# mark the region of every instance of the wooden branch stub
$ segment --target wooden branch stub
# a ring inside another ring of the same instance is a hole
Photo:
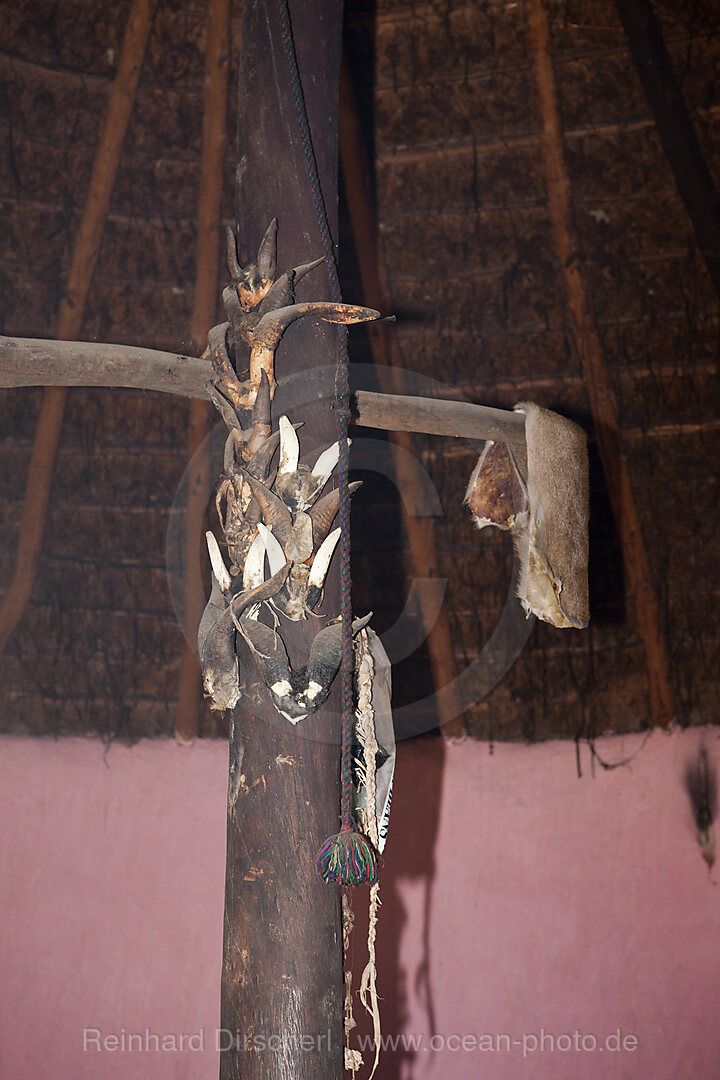
[[[499,441],[521,446],[525,445],[525,419],[523,414],[467,402],[378,393],[358,390],[353,395],[354,408],[352,422],[364,427],[373,427],[384,430],[420,432],[428,434]]]
[[[206,398],[205,384],[212,378],[212,366],[209,360],[132,346],[89,342],[15,338],[0,336],[0,387],[49,386],[91,386],[124,387],[165,392],[185,397]]]

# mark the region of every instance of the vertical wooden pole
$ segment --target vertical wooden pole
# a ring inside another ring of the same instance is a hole
[[[653,724],[667,726],[675,717],[674,693],[670,677],[669,660],[657,598],[651,577],[641,524],[631,484],[627,462],[620,440],[616,403],[593,312],[582,274],[579,244],[573,218],[571,189],[564,156],[562,131],[554,77],[548,19],[545,0],[526,0],[528,43],[539,107],[541,151],[548,196],[548,205],[576,346],[584,373],[601,458],[607,481],[609,497],[620,536],[630,592],[633,599],[638,627],[644,643],[648,670]]]
[[[340,152],[344,183],[363,289],[363,304],[382,311],[391,311],[390,295],[382,256],[377,214],[371,183],[372,169],[366,150],[354,92],[348,68],[344,62],[341,73],[340,112]],[[450,687],[458,674],[451,629],[446,609],[444,605],[435,620],[425,608],[421,609],[435,689]],[[374,363],[378,367],[380,384],[386,393],[401,393],[406,389],[402,383],[402,368],[394,326],[370,322],[367,327]],[[438,578],[438,559],[433,518],[415,517],[407,512],[404,519],[408,540],[411,566],[416,577],[425,579]],[[416,457],[415,437],[410,432],[397,430],[389,433],[397,484],[411,506],[415,478],[410,464]],[[449,689],[442,699],[442,714],[438,716],[438,724],[447,738],[461,738],[465,732],[460,698]],[[420,592],[422,605],[426,594]]]
[[[136,94],[152,22],[156,0],[133,0],[105,119],[99,140],[82,217],[76,238],[65,294],[59,308],[56,337],[64,341],[79,338],[89,290],[99,252],[123,145]],[[0,610],[0,656],[28,606],[39,564],[43,534],[68,391],[66,387],[47,387],[44,392],[28,473],[14,576]]]
[[[200,353],[204,348],[208,332],[214,322],[218,303],[218,277],[222,224],[222,195],[227,137],[227,106],[230,36],[230,0],[208,0],[203,135],[198,205],[196,270],[191,335],[191,352]],[[201,450],[212,424],[214,411],[207,401],[195,399],[191,402],[188,441],[188,456],[195,464],[189,481],[186,514],[186,560],[184,629],[188,640],[194,640],[205,603],[200,566],[205,554],[202,525],[211,483],[209,449]],[[194,651],[186,642],[182,654],[179,682],[176,733],[180,740],[189,741],[197,736],[201,691],[200,665]]]
[[[343,1067],[341,928],[338,889],[321,881],[314,868],[320,843],[339,828],[339,719],[337,679],[327,705],[294,728],[272,708],[265,687],[254,679],[252,664],[244,654],[245,694],[231,722],[221,1036],[224,1042],[220,1068],[221,1080],[341,1080]],[[250,261],[271,218],[278,217],[278,265],[280,272],[323,254],[296,113],[295,95],[281,38],[282,0],[248,0],[243,9],[240,56],[237,181],[237,224],[241,259]],[[337,134],[342,5],[335,0],[291,0],[289,7],[296,54],[324,203],[332,236],[337,236]],[[277,373],[281,377],[338,362],[337,329],[305,319],[289,329],[278,352]],[[338,437],[332,400],[301,407],[289,417],[306,422],[300,432],[302,457],[306,459]],[[319,623],[291,623],[283,619],[281,629],[292,662],[302,663]],[[328,297],[327,273],[322,266],[305,278],[298,290],[300,300]],[[323,611],[333,617],[340,610],[337,574],[326,583]]]

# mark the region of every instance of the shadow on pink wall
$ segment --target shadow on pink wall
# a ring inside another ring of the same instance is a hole
[[[381,1080],[517,1080],[592,1080],[603,1077],[716,1080],[720,1043],[716,1014],[720,983],[720,907],[715,878],[700,857],[684,776],[698,752],[702,731],[600,740],[597,747],[605,760],[631,759],[625,767],[577,776],[574,743],[556,742],[533,746],[443,743],[430,737],[400,744],[393,813],[382,878],[378,957],[384,1033],[401,1041],[382,1056]],[[160,741],[106,750],[94,741],[3,738],[1,780],[0,1075],[15,1080],[85,1080],[205,1077],[217,1076],[216,1037],[222,940],[226,763],[226,745],[205,742],[186,749]],[[356,893],[355,978],[362,968],[362,893]],[[717,733],[704,732],[711,765],[718,755]]]

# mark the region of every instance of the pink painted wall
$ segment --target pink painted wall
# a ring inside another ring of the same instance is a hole
[[[0,886],[0,1076],[5,1080],[116,1080],[162,1080],[217,1076],[216,1056],[211,1046],[204,1052],[83,1052],[83,1029],[93,1027],[108,1032],[190,1033],[218,1027],[224,875],[224,841],[226,746],[202,743],[185,750],[172,743],[144,742],[130,749],[115,745],[108,752],[95,740],[0,739],[0,865],[3,871]]]
[[[683,777],[702,732],[600,740],[598,752],[609,761],[633,756],[628,766],[592,776],[587,752],[577,779],[574,745],[560,742],[531,747],[466,743],[450,746],[432,738],[401,744],[393,819],[382,880],[383,908],[379,940],[379,975],[385,1033],[411,1035],[419,1044],[386,1052],[378,1075],[385,1080],[517,1080],[593,1080],[597,1077],[714,1080],[720,1075],[720,895],[698,852]],[[224,867],[225,745],[205,742],[185,749],[166,742],[104,749],[94,741],[5,738],[0,740],[0,1076],[5,1080],[205,1079],[218,1075],[216,1050]],[[83,1028],[99,1028],[104,1034],[143,1033],[195,1039],[186,1050],[83,1050]],[[705,736],[711,758],[718,753],[717,733],[710,729]],[[626,1048],[615,1051],[618,1028]]]

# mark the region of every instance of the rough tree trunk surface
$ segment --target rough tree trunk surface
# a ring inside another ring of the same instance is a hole
[[[231,724],[225,929],[221,1021],[234,1047],[221,1055],[220,1077],[248,1080],[340,1078],[342,1074],[342,975],[338,890],[321,882],[313,863],[322,840],[339,828],[337,685],[326,706],[294,728],[274,710],[264,686],[250,680]],[[239,87],[237,197],[238,247],[242,258],[251,259],[272,216],[278,217],[278,267],[282,271],[323,254],[281,34],[278,3],[255,0],[243,12]],[[290,9],[296,53],[331,233],[337,236],[337,113],[342,7],[333,0],[293,0]],[[337,330],[305,322],[293,325],[278,353],[278,376],[337,362]],[[300,431],[301,455],[305,460],[336,439],[336,417],[331,400],[305,404],[301,390],[290,419],[305,421]],[[284,619],[281,629],[292,662],[300,662],[319,625],[290,624]],[[328,299],[327,274],[322,266],[301,285],[299,299]],[[336,576],[327,583],[323,611],[332,617],[340,610]],[[271,1049],[261,1050],[262,1041],[274,1038]]]

